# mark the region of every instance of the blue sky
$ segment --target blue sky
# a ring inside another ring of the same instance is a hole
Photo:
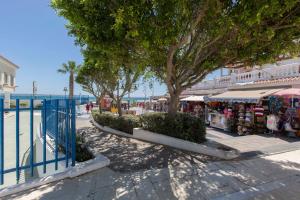
[[[63,88],[68,85],[68,77],[57,73],[56,70],[60,67],[62,63],[73,60],[80,64],[83,59],[81,55],[79,47],[75,46],[72,38],[68,34],[65,25],[66,21],[62,17],[58,17],[49,5],[49,0],[0,0],[0,54],[21,67],[17,72],[16,81],[18,86],[16,90],[17,93],[31,93],[32,89],[32,81],[36,81],[38,86],[38,94],[64,94]],[[166,91],[166,87],[156,82],[154,91],[155,95],[164,94]],[[144,96],[143,86],[131,96]],[[75,94],[84,93],[79,85],[75,85]],[[209,77],[211,78],[220,74],[217,72]]]

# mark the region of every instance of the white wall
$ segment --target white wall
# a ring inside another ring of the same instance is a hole
[[[14,90],[14,87],[11,86],[15,86],[15,80],[17,67],[13,64],[8,61],[2,57],[0,55],[0,83],[1,87],[4,83],[5,85],[5,73],[7,76],[7,80],[6,84],[8,84],[8,87],[5,86],[0,88],[4,91],[11,92],[15,91]]]

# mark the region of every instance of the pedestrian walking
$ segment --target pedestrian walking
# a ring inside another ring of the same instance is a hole
[[[88,104],[86,104],[86,112],[89,113],[90,107],[90,105]]]

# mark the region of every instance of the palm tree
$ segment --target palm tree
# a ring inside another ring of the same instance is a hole
[[[76,75],[77,74],[80,67],[80,65],[76,65],[75,61],[68,61],[68,63],[63,63],[61,68],[56,71],[59,73],[65,74],[69,73],[69,98],[72,99],[74,94],[74,75]]]

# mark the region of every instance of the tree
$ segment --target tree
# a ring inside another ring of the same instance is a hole
[[[204,79],[207,74],[217,69],[227,65],[234,65],[240,63],[247,65],[259,64],[267,62],[274,61],[278,56],[287,54],[292,55],[299,54],[299,42],[295,42],[300,37],[300,2],[296,0],[277,1],[277,0],[268,1],[254,0],[250,1],[246,0],[231,1],[209,0],[194,1],[176,0],[167,0],[165,1],[145,1],[142,3],[135,2],[128,6],[124,4],[120,9],[123,12],[116,15],[117,21],[115,27],[123,26],[125,25],[129,27],[130,32],[138,32],[141,43],[148,51],[151,58],[153,58],[150,66],[166,84],[170,95],[169,114],[174,116],[178,107],[180,93],[187,88]]]
[[[57,70],[58,72],[64,74],[69,73],[69,98],[72,99],[74,95],[74,76],[77,74],[80,67],[80,65],[76,65],[75,61],[68,61],[68,63],[63,63],[61,68]]]
[[[112,73],[110,78],[106,79],[106,84],[104,84],[105,92],[116,102],[119,116],[122,116],[122,110],[121,106],[123,97],[127,95],[128,95],[128,93],[132,92],[137,89],[136,84],[137,81],[139,80],[143,73],[137,66],[131,67],[121,66],[120,68],[116,68],[117,70],[112,72]]]
[[[86,64],[85,65],[81,67],[78,73],[76,78],[76,82],[82,86],[83,90],[91,94],[98,100],[99,104],[99,110],[100,114],[102,112],[101,105],[101,101],[105,94],[105,90],[104,86],[105,82],[105,73],[101,73],[103,72],[101,70],[97,70],[94,66],[90,66]]]
[[[95,56],[95,52],[90,52],[84,51],[85,60],[83,65],[79,71],[76,81],[82,86],[84,90],[94,95],[97,99],[101,99],[105,95],[109,95],[117,105],[118,111],[119,116],[122,116],[122,110],[121,105],[123,97],[129,93],[137,89],[136,84],[144,72],[143,68],[138,65],[130,66],[130,67],[125,65],[117,66],[117,63],[109,59],[101,54],[96,54],[99,56]]]
[[[180,93],[187,88],[204,79],[207,74],[224,66],[251,65],[275,61],[279,56],[286,55],[290,56],[299,55],[300,49],[299,41],[300,35],[300,2],[296,0],[186,0],[142,1],[138,0],[124,1],[93,0],[82,1],[52,0],[52,6],[69,21],[68,28],[70,33],[76,37],[76,41],[84,47],[85,45],[94,49],[105,49],[110,54],[122,55],[120,48],[125,47],[131,51],[126,51],[132,57],[143,55],[154,73],[166,84],[170,95],[169,115],[174,115],[177,111]]]

